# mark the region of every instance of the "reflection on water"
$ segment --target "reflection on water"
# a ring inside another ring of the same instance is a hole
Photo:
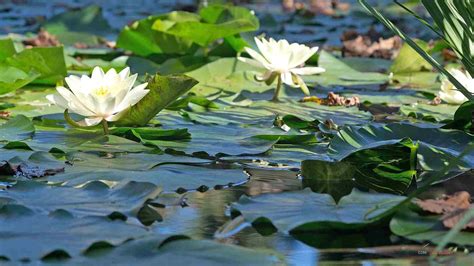
[[[291,236],[279,232],[264,236],[259,233],[251,226],[247,226],[238,232],[225,238],[215,240],[224,243],[239,245],[251,248],[264,248],[273,249],[284,255],[291,265],[331,265],[337,262],[343,262],[349,265],[376,265],[429,264],[429,253],[418,253],[419,250],[425,251],[431,247],[417,246],[386,248],[372,248],[383,246],[412,244],[392,235],[387,228],[372,227],[368,230],[352,232],[301,233]],[[230,220],[229,204],[236,201],[244,194],[252,196],[267,193],[275,193],[302,189],[302,184],[297,172],[276,170],[249,170],[251,177],[249,183],[223,190],[211,190],[204,193],[198,192],[190,192],[185,195],[187,207],[182,207],[178,204],[169,203],[163,211],[164,221],[153,226],[154,230],[161,233],[185,234],[198,239],[213,239],[215,234],[224,224]],[[463,261],[470,261],[472,257],[457,259]],[[397,260],[392,258],[402,258]]]

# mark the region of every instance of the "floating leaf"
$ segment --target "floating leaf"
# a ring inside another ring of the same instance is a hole
[[[451,162],[463,152],[467,145],[474,141],[474,137],[461,131],[453,130],[447,130],[435,128],[425,128],[408,124],[398,124],[394,123],[384,126],[378,126],[374,125],[361,127],[347,127],[339,131],[339,132],[331,142],[329,148],[330,156],[338,160],[345,158],[356,151],[399,143],[404,139],[408,138],[418,144],[417,157],[418,168],[425,170],[439,170],[443,168],[447,162]],[[468,152],[464,157],[459,159],[458,165],[453,165],[453,168],[465,169],[474,167],[474,152]]]
[[[365,193],[355,190],[347,196],[342,197],[337,204],[329,194],[320,194],[311,192],[308,188],[301,191],[278,193],[280,194],[267,194],[251,198],[244,196],[236,203],[232,205],[233,209],[241,213],[247,221],[252,222],[262,218],[268,219],[277,229],[285,232],[298,231],[326,230],[333,229],[357,229],[371,224],[392,213],[405,198],[405,197],[386,194],[377,194]]]
[[[193,42],[190,40],[164,32],[153,30],[152,27],[156,21],[165,21],[170,24],[182,21],[195,21],[200,20],[198,16],[191,13],[180,11],[170,12],[170,13],[157,16],[151,16],[133,23],[129,26],[126,26],[120,33],[117,40],[117,47],[132,51],[137,55],[143,56],[147,56],[155,54],[179,54],[192,53],[193,49],[192,48]]]
[[[184,75],[166,76],[161,76],[157,74],[148,78],[148,85],[147,89],[151,91],[137,104],[129,109],[124,115],[116,124],[122,126],[144,126],[163,109],[183,94],[190,90],[193,86],[197,84],[197,81]]]
[[[5,200],[9,204],[18,204],[26,206],[37,213],[42,213],[46,214],[60,209],[65,210],[77,217],[90,216],[106,216],[116,212],[129,216],[137,212],[148,199],[154,199],[161,192],[160,188],[150,183],[132,182],[122,185],[118,187],[110,188],[105,184],[99,181],[90,182],[83,187],[79,188],[52,186],[43,183],[30,181],[18,181],[14,186],[4,192],[0,201],[0,206]]]
[[[20,205],[4,205],[0,210],[0,240],[2,244],[0,247],[0,256],[5,257],[13,261],[18,261],[22,259],[39,259],[48,255],[56,251],[61,251],[65,252],[70,256],[77,256],[86,250],[93,244],[99,242],[106,242],[112,245],[118,245],[132,238],[136,238],[144,236],[148,234],[147,230],[140,226],[128,224],[121,220],[116,220],[112,221],[105,217],[98,217],[90,216],[79,219],[76,218],[66,211],[57,211],[48,215],[36,214],[29,209]]]
[[[202,21],[199,18],[169,22],[169,21],[159,19],[154,22],[152,28],[154,30],[177,36],[184,39],[190,40],[202,46],[206,46],[212,42],[221,38],[232,36],[241,32],[254,31],[259,28],[259,22],[256,16],[251,13],[247,8],[235,6],[215,5],[211,5],[200,10],[199,14],[200,14]]]
[[[35,128],[31,120],[26,117],[22,115],[20,115],[13,118],[0,126],[0,141],[15,141],[24,140],[32,137],[35,131]]]
[[[78,258],[71,261],[81,265],[90,264],[119,264],[124,263],[130,265],[141,265],[160,264],[172,262],[178,265],[219,265],[223,264],[242,265],[276,265],[283,264],[282,260],[276,253],[258,249],[251,249],[230,245],[223,244],[207,240],[189,240],[182,236],[174,236],[163,239],[161,235],[138,240],[130,241],[114,249],[103,252],[97,252],[97,254],[89,254],[85,257]]]

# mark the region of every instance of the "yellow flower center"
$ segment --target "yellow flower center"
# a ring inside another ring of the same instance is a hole
[[[102,86],[95,90],[95,92],[96,96],[103,97],[109,94],[109,88]]]

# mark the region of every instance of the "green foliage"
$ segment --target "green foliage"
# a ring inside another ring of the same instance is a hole
[[[247,221],[252,222],[263,218],[267,219],[279,230],[284,232],[305,231],[318,231],[334,229],[345,230],[354,230],[359,229],[379,221],[383,218],[392,214],[405,197],[386,194],[376,194],[366,193],[354,190],[347,196],[342,197],[337,204],[330,195],[314,193],[307,189],[300,191],[290,192],[275,194],[267,194],[252,198],[244,196],[236,203],[232,205],[233,209],[241,213]]]
[[[191,54],[196,50],[191,48],[196,44],[208,50],[208,45],[217,40],[223,38],[237,51],[241,51],[246,42],[238,37],[239,33],[258,30],[259,26],[258,19],[247,8],[222,5],[211,5],[200,10],[199,14],[192,13],[181,11],[176,11],[162,15],[154,16],[135,22],[130,26],[125,27],[121,32],[117,41],[117,46],[133,52],[138,55],[145,56],[149,56],[155,54]]]
[[[449,231],[449,230],[442,226],[439,215],[422,215],[412,210],[406,208],[399,211],[390,222],[390,228],[393,233],[397,235],[402,236],[408,239],[424,243],[424,242],[428,241],[432,243],[437,244],[441,242]],[[470,246],[474,245],[474,236],[469,232],[461,232],[448,242],[458,245],[466,245]]]
[[[10,47],[14,44],[10,41],[2,41],[4,47],[8,47],[0,57],[0,94],[3,94],[11,92],[30,84],[42,84],[53,85],[67,74],[64,58],[63,47],[49,47],[47,48],[41,47],[26,49],[18,53],[14,52],[15,50]]]
[[[471,0],[421,0],[424,6],[430,14],[439,30],[446,41],[449,45],[456,53],[469,73],[474,77],[474,8]]]
[[[389,70],[395,74],[404,73],[409,73],[421,71],[428,71],[432,69],[432,66],[421,56],[407,44],[405,43],[402,47],[398,55],[393,62]],[[421,40],[414,40],[417,44],[419,46],[426,52],[428,52],[428,43]]]
[[[384,146],[358,151],[353,153],[339,162],[331,162],[307,160],[303,161],[301,166],[304,183],[318,192],[332,194],[337,200],[342,195],[348,194],[352,187],[356,186],[381,192],[400,194],[404,194],[416,175],[415,165],[417,147],[409,140],[403,140],[399,144]]]
[[[79,43],[89,45],[97,45],[100,41],[98,36],[105,37],[109,35],[112,29],[102,14],[102,8],[98,6],[93,5],[79,10],[75,10],[59,14],[42,24],[42,27],[50,33],[56,36],[60,42],[66,45],[72,45]]]
[[[35,128],[31,120],[26,117],[22,115],[19,115],[10,120],[5,123],[0,125],[0,141],[6,141],[4,140],[15,141],[22,140],[30,138],[35,132]]]
[[[183,94],[190,90],[193,86],[197,84],[197,81],[184,75],[168,76],[161,76],[157,74],[153,76],[151,76],[147,79],[148,85],[147,89],[150,91],[140,102],[131,108],[129,110],[116,124],[122,126],[144,126],[159,112]]]
[[[474,100],[474,95],[466,88],[453,76],[439,63],[412,39],[404,33],[388,19],[384,17],[381,13],[368,4],[366,0],[359,0],[360,4],[388,28],[396,34],[398,35],[421,56],[435,68],[443,74],[448,77],[449,81],[454,84],[455,87],[462,92],[465,97],[470,100]],[[445,18],[449,21],[445,24],[450,26],[445,28],[444,27],[440,27],[447,31],[442,33],[445,35],[452,34],[451,28],[454,27],[460,29],[454,25],[460,23],[458,20],[462,17],[459,12],[465,12],[470,9],[464,6],[464,10],[462,11],[455,9],[448,8],[442,12],[447,12],[443,15],[431,15],[435,17],[435,21],[443,22]],[[466,31],[467,38],[464,38],[462,46],[472,47],[472,26],[470,32]],[[468,57],[472,58],[472,50],[468,54],[465,49],[466,54],[461,54],[461,58]],[[422,2],[440,3],[445,1],[443,0],[438,0],[434,1],[424,1]],[[462,0],[458,2],[468,5],[469,0]],[[465,67],[468,68],[473,65],[468,61]],[[451,4],[456,1],[449,0]],[[440,10],[432,9],[432,11],[438,11]],[[452,47],[457,47],[453,44],[451,44]],[[465,58],[462,62],[466,62]],[[468,15],[469,18],[472,15]],[[469,70],[470,73],[473,70]]]

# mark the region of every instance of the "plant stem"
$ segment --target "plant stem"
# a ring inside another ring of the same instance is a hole
[[[279,102],[279,95],[282,85],[282,81],[281,74],[279,74],[277,78],[277,86],[274,93],[273,97],[271,101],[275,102]]]
[[[105,135],[109,135],[109,130],[107,121],[104,119],[102,120],[102,124],[104,132]]]

